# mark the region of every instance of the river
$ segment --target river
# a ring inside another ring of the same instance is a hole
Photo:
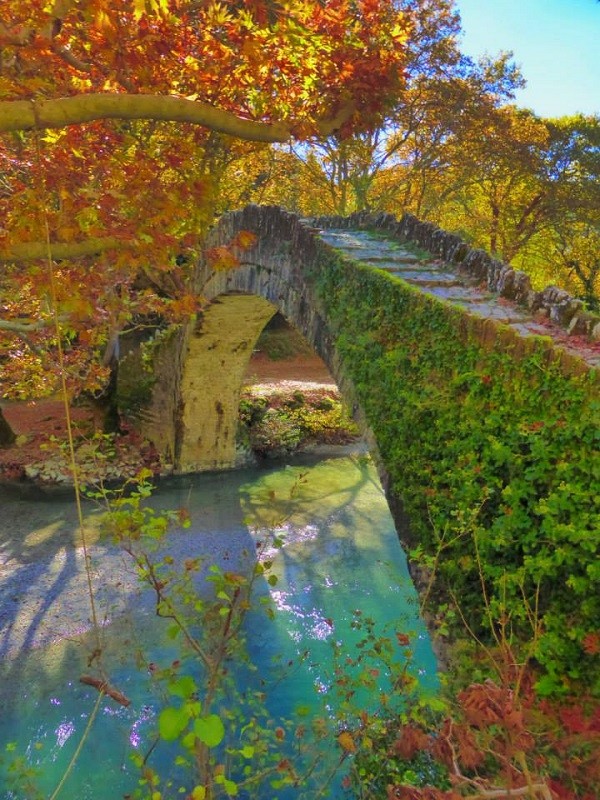
[[[357,619],[376,620],[378,635],[392,637],[399,632],[409,637],[411,658],[407,666],[426,693],[436,691],[435,661],[423,622],[419,619],[417,598],[376,471],[367,455],[358,454],[334,458],[295,457],[291,465],[270,465],[260,469],[174,478],[161,484],[151,501],[157,508],[184,509],[192,525],[169,533],[167,549],[177,560],[204,556],[224,570],[241,571],[256,557],[257,545],[276,532],[283,544],[267,554],[278,581],[259,580],[254,595],[274,613],[272,621],[255,609],[246,618],[249,663],[236,672],[238,681],[247,681],[247,694],[262,698],[265,728],[279,740],[287,759],[295,747],[290,731],[318,716],[333,723],[339,715],[333,657],[355,660],[364,630],[356,630]],[[37,769],[42,798],[51,796],[80,741],[99,695],[78,680],[89,668],[91,629],[87,582],[73,501],[63,496],[26,499],[0,489],[0,739],[2,800],[36,796],[10,786],[10,765]],[[156,683],[156,670],[182,656],[168,636],[165,621],[155,617],[152,592],[139,586],[129,558],[101,536],[100,510],[88,502],[84,505],[104,662],[112,682],[133,701],[127,708],[103,697],[75,765],[58,796],[80,800],[114,800],[134,792],[139,775],[131,760],[131,752],[146,753],[164,697]],[[237,796],[270,799],[299,797],[308,786],[278,791],[268,787]],[[158,746],[147,762],[164,771],[174,759],[167,746]],[[172,775],[173,787],[159,786],[156,797],[183,797],[176,787],[189,787],[179,773]],[[342,771],[322,796],[341,797]],[[229,727],[235,730],[240,753],[244,726],[232,716]],[[339,747],[333,737],[329,746],[331,760],[339,759]],[[394,656],[402,659],[406,646]],[[368,695],[358,702],[369,705]]]

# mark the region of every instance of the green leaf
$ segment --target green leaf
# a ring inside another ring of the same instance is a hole
[[[187,675],[183,675],[170,683],[168,688],[170,693],[173,695],[186,699],[192,695],[196,690],[197,686],[193,678]]]
[[[158,722],[159,732],[162,739],[166,741],[172,741],[176,740],[186,727],[189,721],[189,712],[187,708],[183,707],[178,709],[174,707],[167,707],[160,713]]]
[[[180,632],[180,628],[178,624],[174,623],[168,627],[167,630],[167,635],[169,639],[174,639],[178,636]]]
[[[190,731],[181,738],[181,746],[185,749],[191,752],[194,748],[197,742],[197,738],[194,732]]]
[[[236,783],[226,778],[222,775],[218,775],[215,780],[215,782],[224,786],[226,792],[231,796],[236,796],[238,793],[238,788]]]
[[[194,721],[194,731],[200,740],[209,747],[217,747],[222,741],[225,734],[225,729],[221,718],[214,714],[212,714]]]
[[[549,675],[545,675],[536,682],[534,687],[537,694],[542,697],[552,696],[554,694],[559,693],[562,688],[561,684],[556,679]]]

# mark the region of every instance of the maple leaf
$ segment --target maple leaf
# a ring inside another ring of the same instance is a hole
[[[239,260],[232,251],[230,247],[224,246],[217,246],[219,247],[209,248],[206,252],[206,260],[213,270],[226,270],[235,268],[239,266]]]
[[[582,733],[591,729],[591,720],[587,719],[583,709],[581,705],[571,705],[571,706],[559,708],[559,718],[566,730],[570,734],[574,734]]]
[[[173,322],[180,322],[197,313],[202,309],[202,301],[197,295],[189,294],[185,294],[170,302],[165,311],[169,320]]]
[[[468,769],[473,769],[481,765],[485,759],[485,755],[478,746],[476,739],[471,729],[465,725],[456,725],[453,731],[457,746],[458,758],[463,766]]]
[[[589,655],[596,655],[600,653],[600,633],[596,632],[590,632],[585,635],[582,640],[582,647],[585,653]]]

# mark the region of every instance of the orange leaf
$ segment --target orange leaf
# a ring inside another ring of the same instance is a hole
[[[258,237],[253,232],[245,230],[241,230],[232,241],[232,245],[236,246],[242,249],[248,249],[253,246],[256,242]]]
[[[239,266],[239,261],[232,251],[227,246],[218,246],[220,247],[210,248],[206,253],[207,260],[210,266],[215,270],[225,270],[234,268]]]

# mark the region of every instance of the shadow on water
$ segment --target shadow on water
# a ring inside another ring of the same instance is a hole
[[[276,718],[292,718],[299,705],[326,708],[331,680],[331,644],[335,638],[352,652],[357,634],[351,630],[352,612],[357,607],[389,624],[405,625],[416,631],[415,668],[433,686],[435,665],[416,606],[416,598],[380,484],[367,458],[325,460],[305,459],[294,466],[176,478],[164,482],[150,502],[160,509],[186,508],[192,523],[190,530],[173,530],[167,550],[177,561],[207,555],[207,562],[235,572],[249,569],[256,558],[257,544],[275,530],[284,545],[267,553],[280,580],[273,587],[262,579],[255,588],[276,611],[272,624],[254,610],[248,617],[247,633],[250,658],[257,667],[257,688],[268,685],[267,675],[277,682],[279,672],[269,673],[272,658],[280,655],[282,664],[293,664],[287,679],[268,695],[268,711]],[[2,496],[0,533],[0,703],[4,713],[0,723],[0,754],[6,741],[18,740],[31,763],[43,766],[47,789],[52,788],[75,748],[98,694],[77,682],[94,645],[91,639],[84,565],[72,501],[65,498],[36,503]],[[93,746],[82,753],[80,766],[65,789],[70,796],[100,800],[117,797],[135,782],[135,774],[124,774],[132,747],[140,748],[151,732],[160,703],[147,661],[165,666],[180,655],[154,614],[152,593],[140,589],[128,560],[115,548],[98,540],[99,516],[91,506],[85,506],[93,543],[91,553],[105,659],[112,681],[133,700],[128,710],[103,700],[94,728]],[[99,762],[103,764],[104,793],[99,792],[96,777]]]

